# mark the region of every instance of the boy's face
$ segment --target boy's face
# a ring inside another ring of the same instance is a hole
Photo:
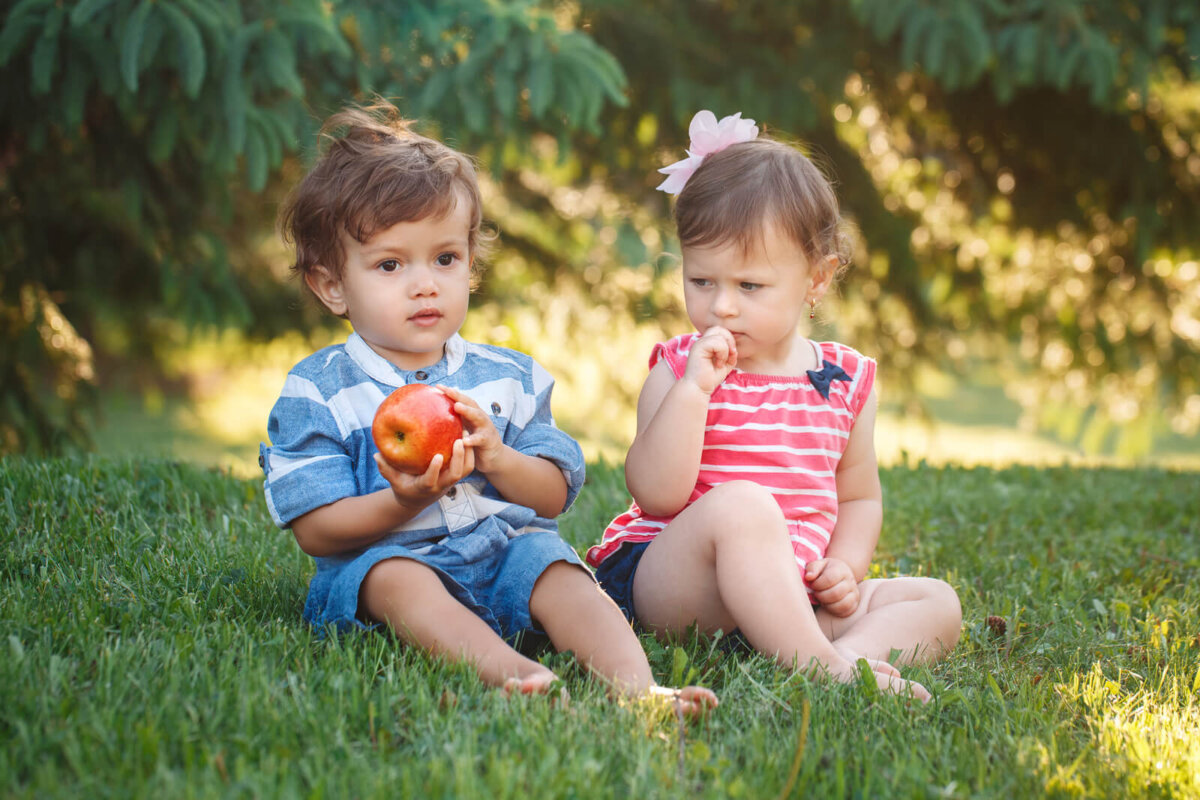
[[[364,244],[345,233],[341,237],[346,262],[340,279],[320,265],[306,277],[309,286],[333,314],[347,316],[356,331],[371,348],[400,369],[410,371],[429,366],[442,359],[444,343],[461,328],[467,312],[471,281],[469,239],[470,209],[462,198],[445,217],[397,223],[378,232]]]

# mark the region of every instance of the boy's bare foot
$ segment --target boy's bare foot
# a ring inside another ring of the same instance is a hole
[[[719,702],[715,693],[706,688],[695,686],[690,686],[678,689],[656,685],[652,685],[646,692],[644,697],[658,701],[668,701],[674,703],[679,710],[684,716],[693,717],[702,716],[710,710],[716,708]]]

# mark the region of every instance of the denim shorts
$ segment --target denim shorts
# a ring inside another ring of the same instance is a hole
[[[636,624],[637,620],[633,600],[633,581],[640,560],[651,541],[624,543],[595,569],[595,577],[601,587],[616,603],[629,621]]]
[[[392,558],[408,558],[426,565],[435,572],[451,595],[483,620],[501,637],[510,640],[525,632],[543,634],[532,620],[529,604],[534,584],[551,564],[561,561],[579,565],[586,574],[591,575],[574,549],[555,532],[540,531],[515,536],[476,559],[466,561],[459,551],[437,544],[415,550],[399,545],[371,548],[338,571],[331,581],[323,581],[319,570],[311,585],[304,615],[306,620],[318,627],[331,625],[339,630],[380,627],[378,623],[365,619],[358,609],[358,596],[363,578],[376,563]]]

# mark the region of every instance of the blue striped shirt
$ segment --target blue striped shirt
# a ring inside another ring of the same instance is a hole
[[[268,431],[271,444],[260,446],[266,500],[273,520],[282,528],[309,511],[344,498],[389,488],[375,464],[371,427],[376,408],[395,387],[415,382],[447,385],[465,392],[489,415],[505,444],[522,453],[545,458],[559,466],[568,484],[568,508],[584,483],[585,467],[580,445],[555,426],[550,407],[553,378],[529,356],[511,349],[468,342],[456,334],[446,344],[444,357],[436,364],[418,371],[400,370],[370,348],[356,333],[343,344],[327,347],[302,360],[289,372],[280,396],[270,414]],[[448,536],[467,536],[477,529],[495,532],[497,525],[509,537],[533,531],[558,531],[555,520],[539,517],[532,509],[506,501],[478,470],[461,480],[449,493],[372,546],[398,544],[417,551]]]

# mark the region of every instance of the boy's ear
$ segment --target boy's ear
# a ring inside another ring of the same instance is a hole
[[[314,265],[304,276],[305,281],[310,289],[335,316],[344,316],[347,311],[342,282],[333,272],[323,265]]]

